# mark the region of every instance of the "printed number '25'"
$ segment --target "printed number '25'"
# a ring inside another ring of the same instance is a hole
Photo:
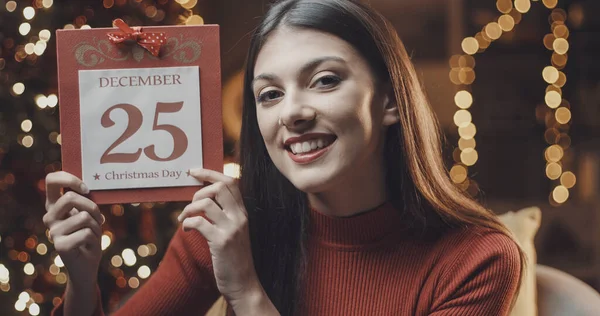
[[[111,127],[116,123],[110,117],[110,113],[116,109],[121,109],[125,111],[128,116],[128,124],[126,129],[122,135],[105,151],[101,158],[100,163],[129,163],[136,162],[139,158],[143,148],[139,148],[135,153],[111,153],[112,150],[137,132],[142,125],[143,117],[141,110],[133,105],[124,103],[112,106],[104,112],[101,118],[101,125],[106,128]],[[183,102],[178,102],[168,103],[158,102],[156,106],[153,125],[153,130],[162,130],[170,133],[173,138],[174,143],[173,150],[169,156],[165,158],[158,157],[155,150],[155,145],[150,145],[143,149],[146,156],[155,161],[169,161],[174,160],[182,156],[188,148],[188,140],[186,134],[179,128],[173,125],[165,124],[158,124],[158,118],[160,113],[172,113],[180,111],[183,106]]]

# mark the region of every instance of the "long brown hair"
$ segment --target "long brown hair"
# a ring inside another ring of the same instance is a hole
[[[390,202],[400,210],[407,213],[410,220],[427,228],[470,226],[483,226],[513,236],[499,221],[494,214],[461,191],[450,179],[442,158],[441,145],[441,136],[437,120],[428,102],[409,57],[395,30],[382,15],[355,0],[284,0],[278,2],[270,8],[252,36],[245,74],[240,155],[241,171],[240,185],[249,215],[253,256],[258,276],[270,299],[283,315],[292,315],[301,302],[298,290],[301,286],[303,268],[306,260],[305,247],[308,203],[306,194],[295,188],[276,168],[268,155],[257,121],[255,100],[251,85],[257,56],[271,32],[282,25],[295,28],[312,29],[332,34],[351,44],[367,61],[378,79],[392,88],[401,121],[388,128],[384,150],[387,175],[386,179]],[[521,252],[522,268],[524,264],[524,256]]]

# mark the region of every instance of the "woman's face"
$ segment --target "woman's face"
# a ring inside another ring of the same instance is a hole
[[[252,86],[256,102],[256,113],[259,127],[269,154],[276,167],[299,189],[308,193],[324,192],[352,180],[352,176],[372,172],[378,172],[383,162],[382,146],[385,127],[398,121],[395,107],[379,87],[366,60],[347,42],[330,34],[312,30],[281,27],[270,34],[257,58]]]

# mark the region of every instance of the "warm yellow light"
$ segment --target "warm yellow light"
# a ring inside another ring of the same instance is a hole
[[[149,252],[149,247],[145,245],[140,245],[137,250],[138,255],[142,257],[147,257],[149,255],[150,251]]]
[[[565,172],[561,175],[560,180],[561,185],[562,185],[567,188],[572,188],[576,183],[576,176],[570,171],[566,171],[568,172]]]
[[[531,6],[530,0],[515,0],[515,1],[514,5],[516,10],[521,13],[526,13],[530,10]]]
[[[26,301],[21,300],[17,300],[17,302],[15,302],[15,310],[21,312],[25,310],[27,306],[26,305]]]
[[[54,264],[58,267],[60,268],[64,267],[64,264],[62,260],[59,255],[57,255],[54,260]]]
[[[556,108],[560,105],[562,101],[562,98],[561,94],[556,91],[548,91],[545,96],[545,101],[549,108]]]
[[[451,168],[450,172],[450,176],[453,182],[459,184],[457,183],[461,183],[465,181],[467,177],[467,170],[464,166],[460,165],[455,165]]]
[[[56,278],[56,282],[60,284],[65,284],[67,281],[67,277],[65,273],[64,272],[60,272],[55,278]]]
[[[28,132],[31,131],[32,127],[32,121],[28,119],[24,120],[23,120],[21,124],[21,128],[24,132]]]
[[[10,279],[10,273],[8,269],[2,264],[0,262],[0,283],[7,284],[5,283],[9,283]]]
[[[558,123],[563,124],[567,124],[571,119],[571,113],[569,109],[565,107],[561,107],[557,109],[555,113],[555,118]]]
[[[151,255],[151,256],[156,254],[157,252],[157,248],[155,244],[151,243],[147,244],[147,245],[149,249],[149,255]]]
[[[553,43],[553,47],[554,51],[558,54],[563,55],[567,52],[569,48],[569,44],[567,40],[563,38],[556,38]]]
[[[51,108],[54,108],[58,103],[58,99],[56,95],[54,94],[50,94],[46,99],[47,106]]]
[[[241,174],[241,168],[238,164],[234,163],[228,163],[224,165],[223,173],[228,176],[234,178],[240,178]]]
[[[31,297],[29,293],[25,291],[24,291],[19,294],[18,299],[20,301],[25,301],[25,302],[29,301]]]
[[[34,142],[34,138],[30,135],[26,135],[22,140],[22,143],[24,147],[28,148],[32,147]]]
[[[569,197],[569,192],[567,188],[561,185],[559,185],[553,190],[552,195],[553,199],[558,203],[564,203]]]
[[[461,151],[467,148],[475,148],[476,146],[476,142],[474,138],[468,139],[459,138],[458,145]]]
[[[40,40],[40,41],[37,42],[34,47],[34,52],[37,56],[41,56],[44,52],[47,46],[46,42]]]
[[[485,28],[485,33],[490,39],[495,40],[501,37],[502,33],[502,29],[499,24],[495,22],[490,22],[492,23],[487,24]]]
[[[8,283],[0,283],[0,290],[4,292],[9,292],[10,290],[10,284]]]
[[[38,304],[34,302],[30,305],[29,306],[29,311],[30,315],[35,316],[39,315],[40,311],[40,308]]]
[[[507,32],[513,30],[513,29],[515,25],[515,21],[513,17],[507,14],[503,14],[505,15],[500,16],[498,20],[498,23],[503,31]]]
[[[513,10],[508,14],[512,16],[515,22],[515,24],[519,24],[521,22],[522,18],[522,14],[516,10]]]
[[[544,46],[549,50],[553,50],[553,44],[556,38],[553,34],[546,34],[543,39]]]
[[[461,90],[456,93],[454,99],[457,106],[462,109],[466,109],[470,107],[473,103],[473,99],[472,94],[465,90]]]
[[[42,109],[47,107],[48,105],[48,101],[46,96],[42,94],[38,94],[34,99],[37,106]]]
[[[114,255],[111,259],[111,264],[115,267],[121,267],[123,263],[123,262],[122,258],[118,255]]]
[[[473,123],[469,123],[469,124],[463,127],[459,127],[458,130],[459,136],[465,139],[469,139],[473,138],[476,134],[476,128],[474,124]]]
[[[151,271],[149,267],[145,265],[143,265],[139,267],[137,272],[138,276],[142,279],[145,279],[149,277],[151,273]]]
[[[49,30],[45,29],[43,30],[41,30],[38,35],[39,35],[40,40],[47,41],[51,38],[51,32]]]
[[[554,84],[555,86],[559,87],[563,87],[566,83],[567,79],[565,74],[563,72],[559,71],[559,76],[557,80]]]
[[[91,29],[91,26],[86,24],[87,25],[83,25],[79,28],[82,29]]]
[[[51,264],[49,268],[48,269],[48,270],[51,274],[56,276],[56,274],[57,276],[59,272],[60,274],[60,268],[55,265],[56,264]]]
[[[512,9],[513,8],[512,1],[510,0],[497,0],[496,5],[497,8],[499,12],[504,13],[509,13]]]
[[[461,152],[461,161],[467,166],[471,166],[475,164],[478,159],[478,154],[476,150],[472,148],[467,148]]]
[[[128,248],[127,248],[123,250],[121,255],[122,255],[124,263],[128,266],[134,266],[137,261],[137,259],[133,250]]]
[[[25,87],[23,83],[19,82],[18,82],[14,84],[12,88],[13,92],[17,95],[21,95],[25,90]]]
[[[25,22],[19,26],[19,33],[24,36],[28,34],[29,33],[31,29],[31,25],[29,23]]]
[[[29,6],[23,9],[23,17],[24,15],[25,19],[30,20],[35,16],[35,10],[33,7]]]
[[[183,8],[190,10],[194,8],[197,4],[198,1],[196,0],[188,0],[183,3],[180,3]]]
[[[103,234],[101,238],[101,249],[104,250],[105,250],[110,246],[111,242],[111,238],[107,235]]]
[[[23,270],[26,275],[33,275],[35,271],[35,268],[32,263],[26,263],[24,266]]]
[[[472,119],[471,113],[467,110],[459,110],[455,113],[454,118],[454,122],[456,126],[460,127],[464,127],[471,123]]]
[[[561,160],[564,154],[563,150],[560,146],[556,145],[551,145],[553,146],[548,147],[545,152],[545,157],[548,162],[557,162]]]
[[[558,1],[556,0],[542,0],[543,4],[548,8],[551,9],[555,7],[556,7]]]
[[[63,144],[62,143],[62,138],[60,133],[59,135],[58,135],[56,140],[59,145]]]
[[[458,73],[458,79],[460,83],[465,84],[471,84],[474,82],[475,78],[475,73],[472,68],[467,67],[460,68],[460,69]]]
[[[191,15],[185,22],[186,25],[203,25],[204,23],[204,21],[202,17],[198,15]]]
[[[483,32],[478,32],[475,36],[475,38],[477,41],[481,50],[483,50],[489,47],[491,40],[486,35],[485,37]]]
[[[48,8],[52,7],[53,4],[53,0],[43,0],[42,3],[42,4],[44,8]]]
[[[17,3],[14,1],[8,1],[6,4],[6,10],[9,12],[13,12],[17,7]]]
[[[75,29],[75,26],[72,24],[67,24],[62,28],[67,29]]]
[[[34,54],[35,44],[31,43],[27,43],[24,47],[24,51],[29,55]]]
[[[543,69],[542,75],[544,79],[547,83],[552,84],[556,82],[558,80],[559,76],[559,72],[555,67],[551,66],[548,66]]]
[[[553,33],[556,38],[562,38],[567,39],[569,36],[569,30],[566,25],[562,24],[561,24],[559,25],[558,25],[554,28]]]
[[[479,44],[477,40],[473,37],[468,37],[462,40],[461,46],[463,50],[466,54],[472,55],[476,53],[479,49]]]
[[[47,254],[47,250],[48,250],[46,245],[42,243],[41,243],[37,245],[36,250],[38,254],[43,255]]]
[[[561,165],[555,162],[552,162],[546,165],[546,175],[549,179],[554,180],[558,179],[561,175],[562,173],[562,169]]]
[[[134,289],[139,287],[140,283],[138,278],[134,277],[131,277],[128,282],[129,286]]]

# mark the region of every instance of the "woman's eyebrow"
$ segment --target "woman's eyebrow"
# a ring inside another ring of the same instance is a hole
[[[343,63],[347,63],[346,62],[343,58],[336,56],[322,56],[324,57],[319,57],[312,60],[304,64],[300,70],[300,74],[304,74],[311,71],[315,68],[319,66],[321,64],[328,61],[335,61]]]
[[[335,61],[343,63],[347,63],[343,58],[336,56],[322,56],[324,57],[319,57],[312,60],[306,63],[301,67],[300,72],[301,75],[311,71],[312,70],[317,67],[321,64],[328,61]],[[277,75],[270,73],[264,73],[256,76],[252,81],[252,86],[257,80],[262,80],[273,81],[278,79]]]

